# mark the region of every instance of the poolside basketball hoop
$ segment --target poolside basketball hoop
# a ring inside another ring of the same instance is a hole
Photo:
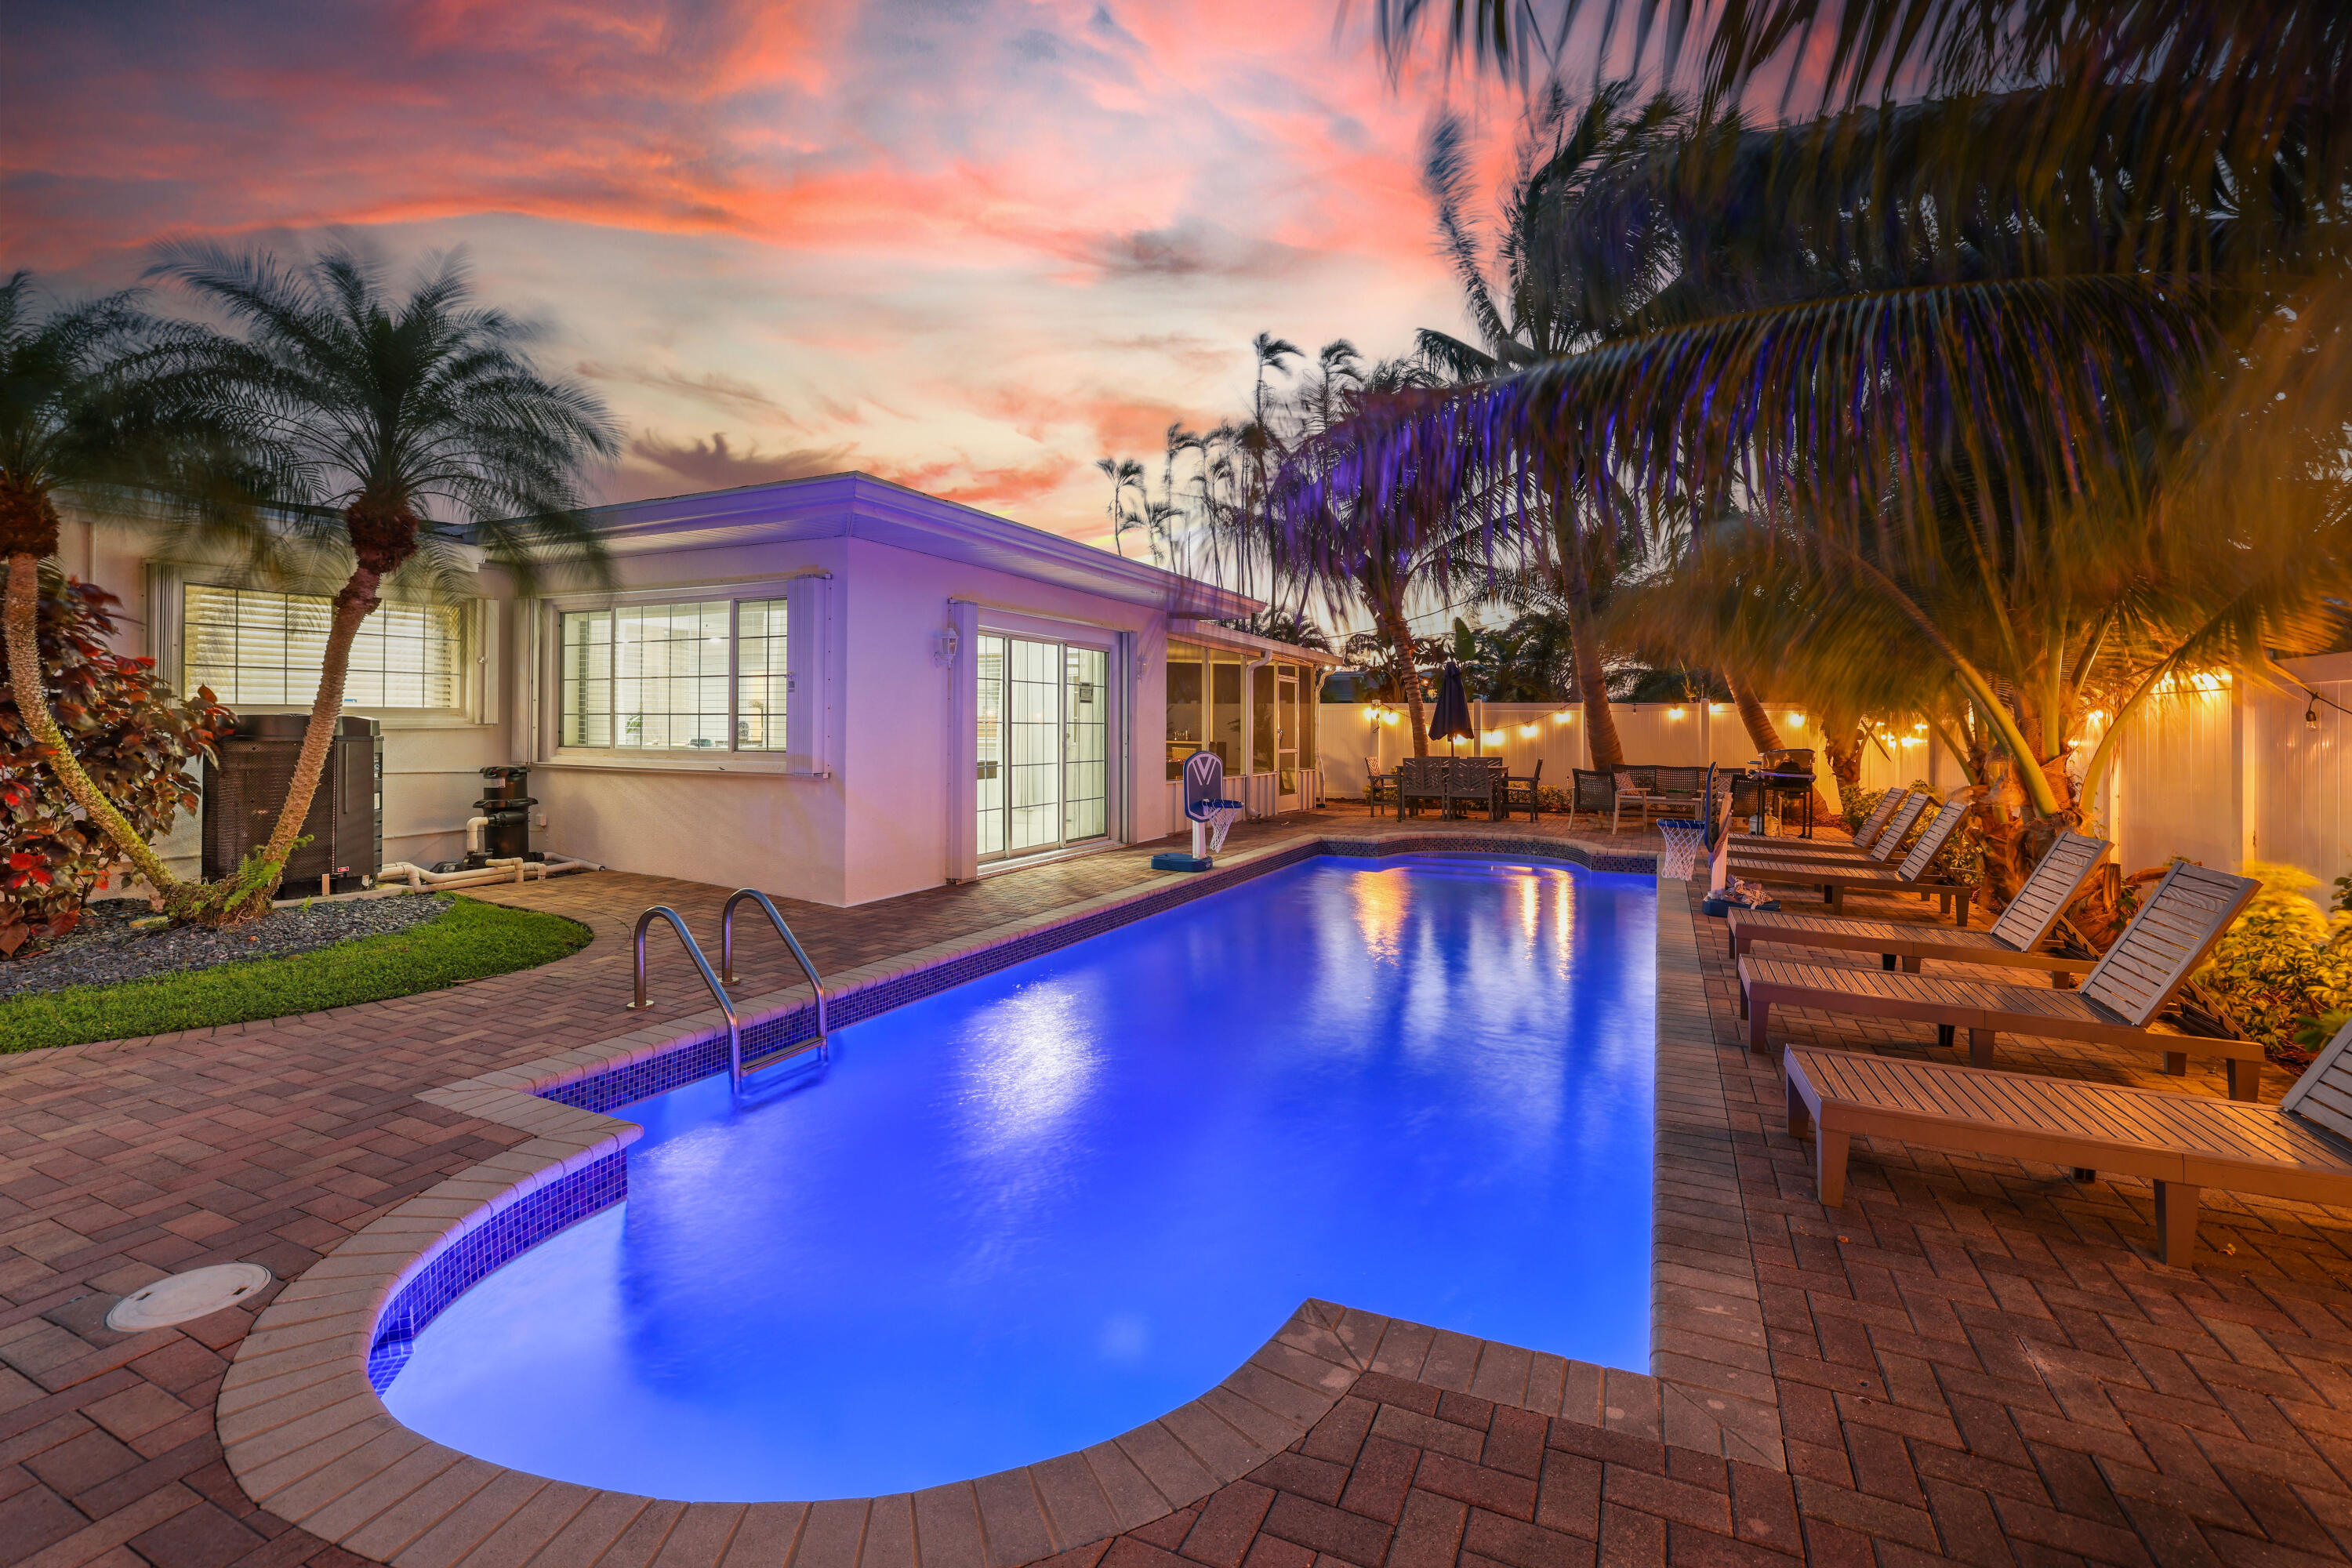
[[[1696,818],[1660,818],[1656,824],[1664,845],[1656,868],[1660,876],[1685,881],[1693,873],[1699,854],[1708,847],[1718,816],[1714,767],[1710,765],[1701,794],[1700,811]]]
[[[1192,853],[1165,852],[1152,857],[1153,868],[1198,871],[1212,868],[1213,854],[1222,847],[1233,821],[1244,812],[1243,803],[1223,797],[1222,760],[1213,752],[1205,750],[1194,752],[1183,763],[1184,812],[1192,826]]]
[[[1659,858],[1658,874],[1673,879],[1685,880],[1693,874],[1697,856],[1704,844],[1706,831],[1704,822],[1684,819],[1660,819],[1656,825],[1664,840],[1664,849]]]

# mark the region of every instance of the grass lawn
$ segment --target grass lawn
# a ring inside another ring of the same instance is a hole
[[[154,976],[116,984],[73,987],[0,1001],[0,1053],[273,1018],[444,988],[462,982],[533,967],[575,952],[592,939],[588,928],[562,917],[445,895],[453,906],[438,916],[396,933],[361,938],[303,953],[221,965],[191,973]]]

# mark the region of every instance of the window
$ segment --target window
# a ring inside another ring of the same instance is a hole
[[[207,687],[231,707],[308,707],[317,695],[331,615],[331,601],[324,597],[184,584],[182,587],[182,689]],[[352,649],[343,701],[346,710],[457,710],[465,702],[464,611],[458,606],[384,602],[362,623]]]
[[[562,613],[559,626],[560,696],[559,743],[567,747],[782,752],[786,746],[786,707],[791,680],[786,668],[787,602],[782,597],[738,601],[723,599]]]

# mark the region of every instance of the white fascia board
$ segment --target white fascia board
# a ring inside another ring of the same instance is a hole
[[[1346,661],[1339,656],[1243,632],[1203,619],[1172,619],[1168,631],[1171,637],[1262,654],[1268,654],[1298,662],[1339,668]]]
[[[1261,606],[1245,596],[1050,533],[857,472],[595,508],[585,514],[615,555],[845,536],[862,539],[1180,615],[1213,616],[1246,616]]]

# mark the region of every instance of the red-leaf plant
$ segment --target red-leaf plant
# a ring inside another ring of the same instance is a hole
[[[178,813],[199,805],[199,785],[188,764],[215,756],[215,744],[233,725],[234,716],[205,688],[194,698],[178,698],[154,671],[153,660],[113,651],[115,595],[44,569],[39,589],[37,640],[46,687],[73,753],[140,832],[151,838],[168,831]],[[47,764],[5,685],[0,685],[0,961],[29,955],[75,927],[90,891],[121,855],[71,800]]]

